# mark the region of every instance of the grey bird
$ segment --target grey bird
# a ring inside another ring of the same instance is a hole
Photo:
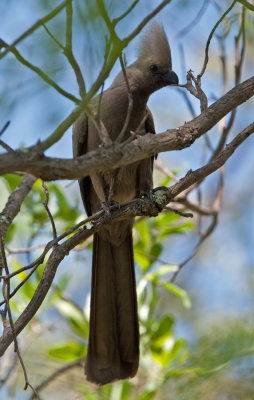
[[[133,219],[110,223],[94,235],[93,244],[92,279],[90,314],[90,327],[88,347],[85,368],[85,373],[89,381],[102,385],[117,380],[135,376],[139,362],[139,335],[136,290],[133,251],[132,234]],[[155,133],[153,118],[151,113],[147,106],[148,99],[151,94],[159,89],[168,85],[178,84],[178,77],[172,70],[171,53],[169,44],[164,30],[161,25],[154,22],[144,36],[137,60],[125,69],[126,78],[122,70],[117,76],[110,87],[92,101],[90,107],[94,114],[100,109],[99,118],[112,141],[116,141],[125,123],[129,104],[128,89],[133,99],[133,106],[127,126],[121,141],[124,141],[134,132],[138,129],[140,134]],[[88,217],[100,209],[102,203],[107,203],[109,199],[116,202],[126,202],[138,197],[140,193],[149,192],[153,186],[152,174],[153,170],[153,158],[148,158],[117,169],[87,176],[79,180],[81,195]],[[73,125],[73,149],[74,157],[80,156],[96,148],[101,145],[101,140],[95,120],[91,115],[84,112]]]

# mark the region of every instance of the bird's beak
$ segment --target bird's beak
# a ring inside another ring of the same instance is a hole
[[[169,85],[178,84],[179,82],[179,80],[177,74],[173,71],[168,71],[168,72],[162,75],[164,81]]]

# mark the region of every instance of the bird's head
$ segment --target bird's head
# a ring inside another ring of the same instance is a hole
[[[178,84],[178,76],[172,69],[171,50],[163,27],[157,23],[153,23],[149,28],[143,38],[140,48],[137,61],[132,64],[128,69],[127,77],[129,74],[131,83],[140,88],[148,92],[148,95],[161,88],[168,85]]]

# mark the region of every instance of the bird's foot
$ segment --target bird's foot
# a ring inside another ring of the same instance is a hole
[[[139,196],[141,199],[145,199],[156,207],[158,211],[162,211],[162,210],[168,202],[168,193],[169,191],[167,187],[160,186],[153,189],[150,189],[144,192],[141,192]]]
[[[101,204],[101,208],[105,213],[105,214],[108,218],[112,215],[111,214],[112,211],[120,208],[120,203],[114,200],[112,200],[110,201],[102,202]]]

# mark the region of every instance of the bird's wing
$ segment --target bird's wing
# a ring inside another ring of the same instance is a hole
[[[145,123],[145,129],[147,133],[151,133],[155,134],[156,133],[155,130],[154,121],[151,110],[150,110],[148,106],[146,107],[146,111],[147,117]]]
[[[82,113],[81,115],[74,124],[73,127],[72,141],[73,143],[73,154],[74,158],[78,157],[82,155],[86,154],[87,150],[88,126],[88,118],[86,114]],[[89,176],[79,179],[79,184],[82,198],[85,208],[87,215],[89,216],[92,214],[90,201],[89,198],[90,198],[89,194],[91,186],[91,180]]]

